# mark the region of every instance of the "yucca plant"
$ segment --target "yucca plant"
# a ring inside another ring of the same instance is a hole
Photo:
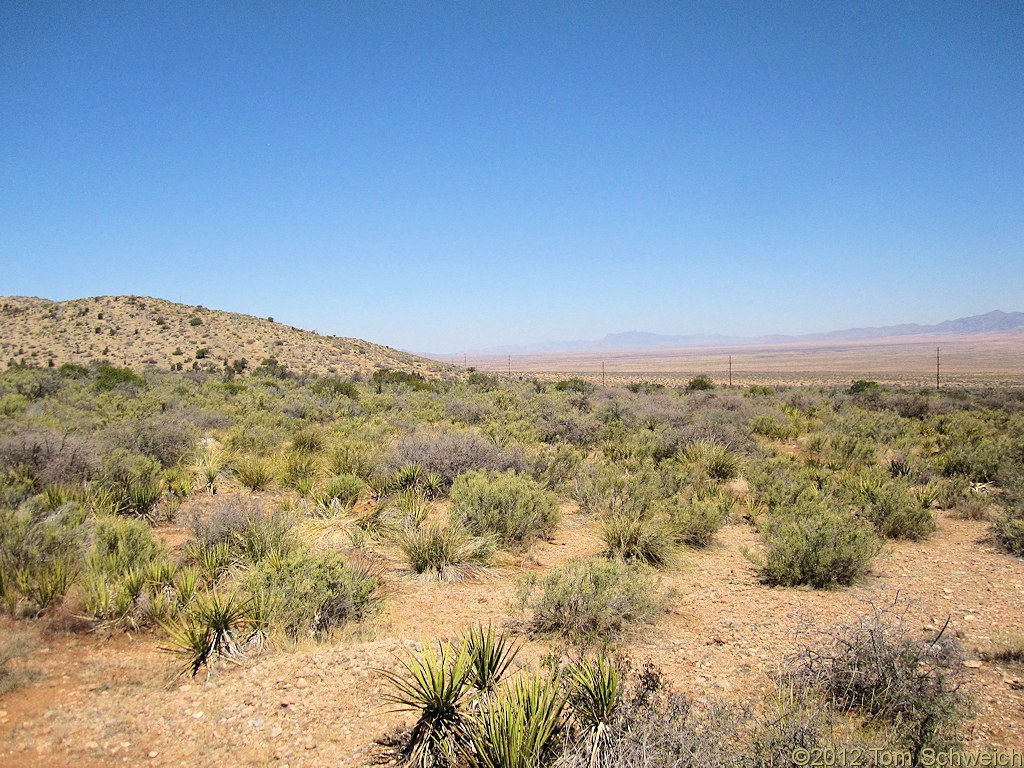
[[[84,602],[83,606],[86,614],[94,619],[101,620],[110,618],[114,611],[114,602],[110,586],[105,577],[100,573],[90,570],[83,575],[81,582],[81,588]]]
[[[486,695],[491,694],[500,683],[521,649],[504,634],[497,634],[490,623],[485,631],[480,625],[470,629],[464,638],[465,650],[470,662],[470,675],[467,683],[480,694]]]
[[[281,480],[286,487],[298,488],[300,483],[316,479],[320,470],[320,460],[318,454],[299,451],[293,449],[284,455],[281,471]]]
[[[123,573],[121,577],[121,588],[129,597],[133,602],[138,600],[144,589],[147,581],[147,577],[145,571],[137,567],[129,566]]]
[[[607,748],[610,734],[609,730],[622,699],[624,686],[620,668],[607,654],[603,653],[593,659],[582,658],[567,667],[566,674],[568,685],[568,705],[580,733],[581,745],[591,757],[591,765],[601,764],[600,756]]]
[[[234,592],[225,598],[214,590],[198,597],[193,612],[182,622],[160,624],[170,638],[171,646],[163,649],[179,656],[182,660],[181,674],[189,674],[194,677],[204,665],[209,668],[210,663],[220,658],[233,661],[244,654],[243,646],[244,640],[240,636],[246,621],[246,607],[244,601]]]
[[[88,506],[96,517],[112,516],[123,513],[125,507],[125,501],[122,493],[117,489],[108,485],[90,484],[87,494],[87,502]]]
[[[199,466],[199,476],[204,489],[207,493],[212,495],[216,493],[218,480],[220,473],[220,467],[212,461],[207,461]]]
[[[413,656],[403,661],[401,672],[378,670],[393,690],[384,696],[386,700],[396,705],[395,711],[414,712],[418,717],[401,755],[403,763],[420,768],[451,765],[468,747],[468,722],[463,708],[466,700],[471,672],[471,663],[465,647],[442,643],[436,653],[432,646],[425,647],[418,657]]]
[[[355,504],[363,490],[363,482],[357,477],[346,472],[335,476],[328,482],[322,493],[317,496],[316,500],[319,505],[325,508],[330,508],[335,502],[343,508],[350,508]]]
[[[415,527],[421,525],[427,518],[432,510],[432,506],[425,496],[415,490],[407,490],[400,495],[395,505],[397,510],[407,523]]]
[[[143,575],[147,584],[154,594],[166,587],[172,586],[174,582],[176,569],[174,563],[169,560],[160,558],[152,561],[146,565],[143,571]]]
[[[171,620],[178,610],[177,602],[169,591],[165,589],[158,592],[142,602],[142,617],[145,624],[160,624]]]
[[[443,477],[438,472],[429,472],[424,477],[422,483],[422,489],[425,496],[429,499],[437,498],[443,495],[445,486]]]
[[[191,495],[194,488],[194,476],[189,470],[178,468],[171,468],[165,474],[165,480],[169,491],[176,499],[184,499]]]
[[[128,512],[139,517],[150,516],[163,494],[164,489],[162,483],[156,479],[141,479],[127,483],[124,490],[127,508]]]
[[[407,465],[398,470],[394,475],[392,479],[393,489],[400,491],[407,491],[419,488],[422,484],[425,478],[425,474],[422,468],[416,465]]]
[[[374,474],[367,478],[366,482],[368,490],[376,501],[381,501],[385,499],[397,489],[392,476],[386,475]]]
[[[494,545],[487,539],[470,536],[458,526],[436,524],[401,528],[396,537],[397,543],[404,553],[412,571],[423,576],[441,581],[465,579],[477,574],[490,555]]]
[[[242,458],[235,462],[233,467],[235,476],[242,485],[249,490],[255,492],[264,490],[271,485],[273,478],[273,468],[269,460],[255,455]]]
[[[640,562],[661,567],[671,562],[674,553],[673,540],[673,532],[665,519],[659,516],[645,516],[623,512],[606,516],[601,522],[601,534],[606,546],[606,555],[624,560]]]
[[[28,595],[40,610],[46,609],[62,599],[78,575],[75,564],[67,558],[60,558],[48,563],[34,574]]]
[[[231,553],[227,542],[204,543],[199,541],[192,541],[187,548],[187,557],[195,563],[209,582],[215,582],[231,562]]]
[[[186,567],[178,570],[174,578],[174,589],[177,599],[179,607],[184,607],[191,603],[198,593],[202,585],[202,578],[198,570],[193,567]]]
[[[707,439],[701,439],[690,443],[683,451],[683,457],[685,461],[696,467],[711,479],[720,481],[733,479],[738,476],[741,468],[740,456],[727,446],[715,440]]]
[[[325,444],[324,438],[321,433],[310,429],[306,429],[295,434],[292,440],[292,447],[293,451],[301,453],[318,453],[324,450]]]
[[[470,749],[465,750],[464,756],[470,768],[538,768],[551,762],[565,702],[554,679],[540,676],[516,678],[510,687],[489,701],[473,720],[469,732]]]

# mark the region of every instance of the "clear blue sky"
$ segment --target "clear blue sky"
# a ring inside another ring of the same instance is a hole
[[[540,340],[592,338],[619,331],[743,334],[794,333],[900,322],[931,322],[995,309],[1024,310],[1024,2],[514,3],[126,3],[1,0],[0,5],[0,292],[61,299],[104,294],[142,294],[276,318],[294,325],[420,351],[442,352]]]

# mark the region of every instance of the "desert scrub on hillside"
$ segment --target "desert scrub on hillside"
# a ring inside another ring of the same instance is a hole
[[[837,510],[826,500],[806,500],[787,511],[772,514],[759,523],[765,550],[762,554],[746,553],[759,568],[766,583],[776,586],[792,586],[807,585],[817,588],[848,586],[868,571],[871,561],[881,547],[870,523],[850,514]]]
[[[451,513],[453,518],[478,535],[493,536],[502,548],[523,548],[536,538],[550,538],[560,518],[556,497],[542,489],[529,478],[511,473],[497,474],[482,472],[470,472],[458,477],[451,489]]]
[[[573,641],[587,644],[613,641],[642,624],[653,622],[664,609],[666,596],[657,581],[644,568],[613,560],[572,560],[553,569],[542,577],[532,575],[521,582],[517,604],[528,630],[537,634],[556,634]]]

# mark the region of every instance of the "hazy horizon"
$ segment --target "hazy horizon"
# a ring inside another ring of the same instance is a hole
[[[43,3],[0,5],[0,231],[0,293],[60,299],[119,294],[147,295],[275,319],[322,333],[359,337],[402,349],[432,353],[591,338],[632,330],[660,334],[793,335],[867,326],[934,322],[1018,307],[1024,279],[1024,6],[994,3],[873,5],[606,6],[597,10],[538,4],[525,8],[423,8],[391,4],[255,4],[242,8],[100,3],[81,6]]]

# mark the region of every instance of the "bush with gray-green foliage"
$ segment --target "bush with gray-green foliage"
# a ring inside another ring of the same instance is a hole
[[[672,537],[675,541],[690,546],[700,548],[708,546],[716,533],[727,522],[735,501],[725,493],[715,492],[693,492],[689,494],[678,494],[664,504]]]
[[[470,472],[460,476],[451,488],[451,513],[454,519],[467,526],[476,535],[493,536],[501,547],[512,549],[525,547],[536,538],[550,538],[561,517],[556,498],[529,478],[509,472],[500,474],[484,472]]]
[[[871,524],[849,513],[837,509],[824,499],[805,501],[787,511],[770,515],[760,525],[764,548],[763,554],[747,554],[761,570],[765,582],[775,586],[792,586],[807,585],[817,588],[848,586],[868,572],[873,557],[880,551],[880,544]]]
[[[379,580],[365,567],[354,565],[339,553],[296,550],[277,563],[265,562],[253,568],[243,581],[248,593],[259,596],[266,606],[267,622],[271,632],[278,631],[289,639],[322,639],[332,630],[366,617],[377,605]]]
[[[464,431],[431,432],[418,431],[399,438],[393,446],[388,461],[391,471],[396,472],[404,467],[417,466],[426,474],[435,473],[440,479],[444,489],[449,489],[459,475],[476,470],[503,472],[510,470],[522,472],[529,468],[526,458],[520,448],[502,448],[472,432]]]
[[[568,561],[540,577],[532,575],[520,584],[518,602],[519,610],[524,614],[526,628],[532,633],[559,635],[575,642],[596,643],[613,641],[644,624],[653,623],[664,610],[666,597],[657,580],[643,567],[624,563],[618,560],[591,559]]]

